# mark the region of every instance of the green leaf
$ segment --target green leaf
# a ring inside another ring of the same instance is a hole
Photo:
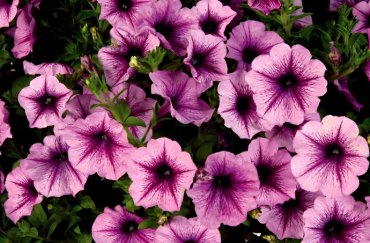
[[[213,149],[213,145],[208,143],[205,143],[201,146],[200,146],[195,155],[195,157],[196,161],[203,162],[205,161],[209,154],[210,155],[212,153]]]
[[[124,100],[119,100],[119,102],[111,107],[111,110],[112,114],[116,120],[122,124],[124,123],[124,122],[129,116],[131,112],[131,110],[130,108]]]
[[[41,204],[36,204],[38,205],[35,205],[32,211],[31,217],[30,215],[28,218],[29,222],[34,226],[39,228],[47,223],[47,216]]]
[[[47,237],[49,238],[55,230],[59,224],[60,222],[61,224],[61,219],[55,219],[50,225],[48,230]]]
[[[145,219],[139,224],[138,229],[155,228],[157,228],[159,226],[158,223],[158,219],[154,217],[150,217],[146,219]]]
[[[136,206],[135,205],[133,201],[133,200],[129,194],[127,194],[124,196],[124,200],[123,203],[124,203],[127,210],[131,212],[133,212],[137,209],[139,208]]]
[[[133,116],[129,116],[125,121],[124,123],[126,127],[135,126],[146,127],[146,125],[144,121],[139,118]]]
[[[80,195],[79,197],[79,201],[82,208],[86,209],[90,209],[95,210],[96,208],[94,201],[92,200],[90,196],[86,195]]]

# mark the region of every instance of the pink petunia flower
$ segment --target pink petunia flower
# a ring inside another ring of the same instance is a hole
[[[1,0],[0,3],[0,28],[4,27],[8,27],[10,22],[13,20],[17,13],[17,5],[19,4],[19,0]]]
[[[211,119],[214,109],[211,109],[207,103],[199,98],[201,94],[205,91],[204,87],[186,74],[179,71],[157,71],[149,74],[150,77],[153,82],[152,89],[151,87],[152,94],[157,94],[163,97],[166,100],[162,107],[168,106],[172,117],[174,117],[179,121],[184,124],[192,123],[199,126],[204,122],[208,121]]]
[[[19,166],[10,172],[7,176],[5,184],[5,187],[8,192],[8,199],[5,201],[4,206],[5,212],[8,218],[10,218],[15,224],[21,217],[31,215],[34,205],[41,203],[42,199],[42,195],[38,193],[34,186],[33,182],[24,172]]]
[[[260,183],[258,194],[256,197],[257,205],[272,205],[284,203],[290,199],[295,197],[295,193],[297,185],[296,181],[291,171],[290,166],[291,157],[287,150],[278,150],[278,145],[275,143],[264,138],[257,138],[250,143],[247,151],[240,154],[247,165],[251,163],[256,166]]]
[[[353,7],[354,6],[358,3],[364,0],[330,0],[329,11],[336,11],[339,6],[343,4],[347,4],[349,7]]]
[[[185,190],[190,188],[197,168],[193,162],[190,156],[187,152],[182,152],[180,145],[176,142],[166,138],[160,138],[158,139],[153,139],[148,142],[147,147],[141,147],[132,152],[130,163],[128,167],[128,175],[133,182],[129,188],[129,192],[133,199],[135,205],[142,206],[146,208],[158,205],[162,209],[170,212],[179,210],[181,206]]]
[[[256,21],[252,20],[249,20],[241,23],[232,30],[230,37],[226,44],[228,51],[227,57],[234,59],[238,61],[238,69],[248,71],[251,69],[251,64],[254,59],[258,56],[264,54],[268,54],[272,47],[276,45],[284,42],[282,38],[276,33],[272,31],[265,31],[265,25],[261,22]]]
[[[171,219],[169,223],[159,227],[155,233],[155,242],[168,243],[182,243],[186,242],[207,243],[221,243],[221,237],[220,233],[218,229],[209,229],[200,223],[196,218],[192,218],[188,219],[182,216],[176,216]]]
[[[104,212],[97,216],[92,226],[92,237],[96,243],[152,243],[154,239],[154,234],[155,230],[150,228],[144,229],[138,229],[139,224],[143,221],[143,218],[129,212],[126,209],[119,205],[117,205],[113,210],[107,207],[104,208]]]
[[[24,72],[27,74],[35,75],[39,74],[44,75],[50,75],[55,76],[58,74],[71,74],[74,72],[73,71],[72,67],[67,64],[57,63],[44,63],[37,65],[27,61],[23,61]]]
[[[192,188],[187,191],[187,195],[192,199],[195,206],[195,210],[201,224],[209,228],[218,228],[222,222],[225,225],[235,226],[245,221],[247,212],[256,208],[256,204],[255,197],[258,193],[259,183],[256,169],[250,162],[242,163],[244,159],[242,155],[237,156],[229,152],[222,151],[209,155],[206,160],[204,170],[208,174],[207,179],[202,180],[198,180],[194,183]]]
[[[304,236],[302,242],[303,243],[342,242],[361,243],[369,242],[369,234],[368,230],[370,226],[370,211],[367,209],[365,204],[361,202],[357,202],[350,196],[345,196],[337,198],[318,197],[314,203],[314,207],[306,210],[303,215],[304,223]]]
[[[327,82],[324,76],[326,68],[324,64],[318,60],[311,60],[311,55],[309,50],[300,45],[295,45],[292,47],[282,43],[274,46],[271,50],[269,55],[261,55],[254,60],[252,64],[252,70],[246,75],[246,79],[249,83],[254,93],[254,97],[257,107],[257,112],[267,120],[275,125],[281,126],[286,122],[296,125],[301,124],[304,120],[304,115],[316,112],[320,101],[318,97],[324,95],[326,91]]]
[[[367,34],[369,29],[370,29],[370,25],[369,21],[370,15],[370,2],[364,1],[360,1],[360,2],[356,4],[353,8],[352,13],[354,17],[358,20],[357,24],[355,26],[352,31],[355,32],[357,32]]]
[[[31,145],[29,156],[21,161],[20,165],[24,172],[28,176],[33,180],[36,190],[46,197],[59,197],[65,195],[71,195],[75,196],[79,191],[83,190],[88,176],[74,168],[68,158],[68,146],[62,138],[63,137],[50,136],[46,136],[43,141],[44,142]]]
[[[9,119],[9,113],[5,106],[5,104],[4,102],[0,100],[0,145],[2,145],[7,138],[12,138],[11,129],[10,130]]]
[[[313,24],[312,20],[312,16],[306,16],[304,17],[299,19],[294,22],[294,26],[297,28],[301,28],[312,25]],[[302,0],[294,0],[293,5],[294,6],[301,7],[301,8],[297,10],[292,14],[296,15],[300,15],[303,14],[303,7]]]
[[[129,159],[129,155],[133,150],[132,145],[128,142],[126,133],[123,129],[122,125],[112,118],[110,117],[108,113],[103,111],[91,114],[84,119],[78,119],[74,124],[67,127],[65,132],[69,136],[64,136],[65,140],[69,147],[68,152],[68,157],[74,167],[78,170],[89,175],[96,173],[100,176],[110,180],[117,180],[127,172],[127,160]]]
[[[347,77],[343,77],[338,80],[335,80],[333,83],[339,92],[343,94],[347,100],[356,111],[358,112],[362,109],[363,105],[364,104],[359,103],[356,99],[352,94],[349,88],[348,79]]]
[[[64,84],[60,83],[56,77],[47,75],[41,75],[31,81],[30,85],[22,89],[18,96],[18,100],[20,105],[24,109],[31,128],[35,127],[40,128],[44,128],[53,125],[61,120],[61,116],[64,110],[66,104],[68,100],[72,94],[72,91],[65,87]]]
[[[248,0],[248,5],[252,8],[257,10],[265,14],[269,14],[272,10],[276,9],[280,9],[281,5],[281,4],[280,0]]]
[[[296,177],[301,187],[308,191],[320,191],[326,196],[340,196],[343,194],[348,195],[355,191],[359,185],[359,180],[357,176],[365,174],[369,166],[368,160],[366,159],[369,155],[369,149],[365,139],[359,136],[359,131],[356,123],[345,117],[337,117],[329,115],[323,118],[321,122],[315,121],[311,121],[305,124],[300,131],[298,131],[293,141],[293,146],[298,154],[293,157],[291,164],[293,175]]]

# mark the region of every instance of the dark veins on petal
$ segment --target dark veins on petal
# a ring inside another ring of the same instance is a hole
[[[252,62],[259,54],[256,50],[249,48],[245,48],[242,53],[242,57],[245,62],[248,63],[252,63]]]
[[[132,1],[130,0],[119,0],[118,3],[121,10],[125,11],[129,11],[132,5]]]
[[[237,98],[236,105],[236,110],[237,110],[239,114],[246,114],[250,109],[251,104],[252,100],[251,97],[247,96],[241,96]]]
[[[284,75],[278,80],[278,82],[281,88],[286,89],[284,90],[290,89],[294,87],[299,83],[296,77],[292,74],[289,73]]]
[[[173,26],[172,26],[168,23],[163,22],[159,22],[154,25],[154,27],[155,31],[161,34],[165,37],[167,38],[168,37],[172,35],[170,34],[172,34],[174,30],[173,31]]]
[[[325,148],[325,153],[327,157],[328,158],[335,159],[339,159],[341,158],[343,154],[343,150],[341,146],[335,143],[330,143],[332,144],[328,144]]]
[[[173,178],[174,174],[174,173],[171,167],[166,163],[163,163],[161,164],[155,168],[155,175],[156,175],[158,179],[163,180],[169,180]]]
[[[262,183],[269,183],[273,174],[273,168],[271,168],[265,165],[261,165],[261,164],[257,166],[257,170],[259,179],[261,182]]]
[[[132,220],[128,220],[126,221],[122,224],[122,228],[121,228],[123,233],[128,234],[129,234],[137,230],[138,226],[138,223],[136,221]]]
[[[219,189],[228,189],[232,187],[232,183],[231,176],[229,175],[218,175],[213,177],[213,186]]]
[[[215,34],[217,32],[218,28],[218,22],[215,20],[211,18],[209,18],[204,21],[200,23],[201,28],[205,34]]]
[[[324,230],[323,228],[325,235],[329,238],[336,238],[340,236],[343,231],[345,227],[345,225],[341,222],[338,220],[333,219],[329,221],[324,225]]]

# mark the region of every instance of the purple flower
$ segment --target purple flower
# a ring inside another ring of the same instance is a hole
[[[294,22],[294,26],[297,28],[301,28],[312,25],[312,16],[306,16],[304,17],[299,19]],[[303,14],[303,9],[302,0],[294,0],[293,5],[294,6],[301,7],[301,8],[296,10],[293,14],[294,15],[299,15]]]
[[[221,238],[220,233],[218,229],[209,229],[200,223],[196,218],[192,218],[188,219],[182,216],[176,216],[171,219],[169,223],[159,227],[155,233],[155,242],[168,243],[182,243],[186,242],[205,243],[221,243]]]
[[[43,144],[39,143],[31,145],[29,156],[21,161],[20,165],[24,172],[34,181],[34,185],[37,191],[47,197],[52,197],[50,196],[59,197],[65,195],[71,195],[75,196],[79,191],[83,190],[88,176],[74,168],[68,158],[68,146],[62,138],[63,137],[47,136],[44,139]]]
[[[129,154],[132,150],[132,145],[128,144],[127,136],[121,124],[110,117],[107,112],[96,112],[83,119],[78,119],[74,124],[67,127],[65,133],[69,135],[64,137],[69,147],[68,152],[68,157],[74,167],[84,173],[90,175],[96,173],[100,176],[110,180],[117,180],[126,173],[127,167],[127,162]]]
[[[5,188],[5,179],[4,175],[0,169],[0,195],[4,192]]]
[[[316,112],[318,106],[320,101],[318,97],[324,95],[326,91],[327,82],[324,76],[326,68],[324,64],[318,60],[311,60],[311,54],[307,49],[300,45],[295,45],[292,47],[282,43],[274,46],[271,50],[269,55],[261,55],[254,60],[252,64],[252,70],[246,75],[246,79],[249,83],[254,93],[254,97],[257,107],[257,112],[268,121],[276,125],[282,126],[286,121],[297,126],[304,121],[304,115]]]
[[[332,198],[318,197],[314,203],[314,207],[305,211],[303,215],[304,223],[304,237],[301,243],[343,242],[360,243],[369,242],[370,213],[365,204],[361,202],[357,202],[350,196],[344,196],[346,197]]]
[[[241,19],[242,19],[244,11],[243,12],[242,3],[246,1],[244,0],[220,0],[220,1],[223,5],[224,6],[229,6],[232,10],[236,12],[236,15],[231,22],[228,27],[232,28],[233,27],[238,24]]]
[[[228,6],[223,6],[222,3],[217,0],[203,0],[198,2],[196,6],[191,9],[194,14],[198,16],[199,28],[206,34],[210,34],[214,36],[218,37],[223,40],[226,40],[224,33],[226,27],[232,20],[237,14]]]
[[[225,225],[235,226],[245,221],[247,212],[256,208],[256,204],[255,197],[258,193],[259,183],[256,168],[250,163],[243,163],[244,155],[237,156],[229,152],[224,151],[209,155],[205,163],[204,169],[212,179],[204,180],[198,180],[194,183],[192,188],[187,191],[187,195],[192,198],[195,206],[195,210],[201,224],[209,228],[218,228],[222,222]]]
[[[92,234],[93,238],[96,243],[140,243],[152,243],[154,239],[154,234],[155,230],[150,228],[139,230],[138,226],[143,220],[142,218],[131,213],[121,206],[117,205],[113,210],[107,207],[104,208],[104,212],[102,214],[98,215],[93,224],[92,229]]]
[[[192,31],[188,38],[189,44],[187,48],[187,56],[184,60],[184,64],[189,68],[194,78],[195,79],[206,87],[212,86],[212,81],[223,81],[228,80],[227,71],[227,65],[225,60],[226,52],[226,46],[220,38],[215,37],[211,35],[206,35],[201,31]]]
[[[362,137],[358,136],[359,132],[357,124],[348,118],[344,117],[329,116],[323,117],[322,122],[315,121],[311,121],[305,124],[302,129],[298,131],[293,141],[293,147],[295,148],[297,155],[293,157],[291,164],[293,174],[297,179],[301,187],[308,191],[320,191],[326,196],[340,196],[343,194],[349,195],[357,189],[359,185],[358,176],[366,173],[369,165],[367,158],[369,155],[369,149],[366,140]]]
[[[241,23],[232,30],[230,37],[226,44],[228,51],[227,57],[234,59],[238,61],[238,69],[249,71],[251,68],[251,64],[254,59],[258,56],[262,54],[268,54],[272,47],[276,45],[284,42],[282,38],[276,33],[272,31],[265,31],[265,25],[257,21],[249,20]]]
[[[184,124],[192,123],[199,126],[204,122],[208,121],[211,119],[214,109],[211,109],[207,103],[199,98],[202,93],[206,90],[202,85],[186,74],[179,71],[158,71],[148,74],[153,82],[152,89],[151,87],[152,94],[157,94],[161,96],[166,100],[163,106],[169,106],[171,116],[176,118],[179,121]]]
[[[285,238],[292,238],[299,239],[303,238],[303,229],[304,225],[303,218],[303,214],[307,209],[312,208],[315,200],[319,194],[305,191],[301,189],[296,190],[295,197],[281,204],[274,205],[270,207],[262,207],[262,212],[258,219],[260,223],[266,224],[267,228],[277,236],[281,240]]]
[[[280,0],[248,0],[248,5],[252,8],[257,10],[260,11],[265,14],[269,14],[272,10],[276,9],[280,9],[281,5],[281,4]]]
[[[17,13],[17,6],[19,2],[19,0],[12,0],[8,1],[4,0],[1,0],[0,3],[0,28],[4,27],[8,27],[10,22],[13,20]]]
[[[358,23],[355,26],[352,31],[366,34],[368,33],[368,29],[370,29],[370,24],[369,20],[370,16],[370,2],[362,1],[361,1],[353,7],[352,13],[355,18],[358,19]]]
[[[135,85],[129,84],[127,82],[116,85],[111,89],[113,96],[121,92],[122,92],[119,98],[124,100],[131,109],[131,116],[137,117],[144,121],[147,127],[131,126],[128,128],[133,136],[138,139],[142,138],[150,124],[151,119],[153,115],[153,110],[156,104],[156,100],[151,98],[147,98],[144,90],[139,87]],[[152,130],[150,130],[147,135],[146,139],[148,140],[151,138]]]
[[[42,195],[38,193],[34,186],[33,182],[24,172],[19,166],[10,172],[7,176],[5,184],[5,187],[8,192],[8,198],[5,202],[4,205],[5,212],[8,218],[10,218],[15,224],[21,217],[31,215],[34,205],[41,203],[42,199]]]
[[[37,65],[34,64],[27,61],[23,61],[24,71],[27,74],[36,75],[36,74],[57,76],[55,75],[60,74],[71,74],[74,72],[73,71],[72,67],[66,64],[56,63],[44,63]]]
[[[6,108],[4,102],[0,100],[0,145],[2,145],[7,138],[12,138],[12,136],[9,124],[9,113]]]
[[[271,130],[266,132],[266,136],[269,140],[274,142],[278,144],[279,147],[286,147],[287,150],[291,152],[295,152],[294,148],[293,147],[293,140],[295,135],[297,131],[301,129],[303,125],[312,120],[315,121],[320,121],[320,115],[318,112],[311,114],[305,114],[304,122],[299,125],[294,125],[290,123],[285,123],[281,126],[274,126]]]
[[[99,50],[98,57],[102,65],[105,74],[107,79],[107,83],[109,86],[113,86],[119,82],[126,81],[133,76],[137,72],[129,66],[130,59],[134,56],[141,57],[145,57],[149,51],[155,49],[160,43],[157,37],[148,32],[142,33],[137,35],[124,32],[118,29],[113,29],[115,30],[110,33],[115,36],[117,47],[104,47]]]
[[[358,3],[364,0],[330,0],[329,11],[336,11],[339,6],[343,4],[347,4],[349,7],[353,7],[354,6]]]
[[[142,206],[146,208],[158,205],[162,209],[170,212],[179,210],[181,206],[185,190],[189,188],[193,181],[193,178],[197,169],[190,156],[187,152],[182,152],[180,145],[176,142],[166,138],[161,138],[157,139],[153,139],[148,142],[147,147],[141,147],[132,152],[130,163],[128,167],[128,175],[133,182],[129,188],[129,192],[133,199],[135,205]]]
[[[61,120],[61,116],[64,110],[67,101],[70,97],[72,95],[72,91],[67,88],[61,83],[60,83],[56,77],[47,75],[41,75],[31,81],[29,86],[22,89],[18,97],[19,104],[24,108],[30,127],[44,128],[48,126],[53,125]]]
[[[159,0],[154,2],[150,8],[148,8],[141,12],[140,18],[142,21],[141,29],[145,30],[146,29],[150,31],[159,38],[163,47],[173,52],[179,56],[185,56],[187,43],[186,39],[192,29],[193,30],[198,29],[198,24],[196,18],[188,8],[182,8],[181,0]]]
[[[260,118],[256,111],[256,106],[253,98],[253,94],[248,84],[245,80],[246,71],[236,71],[236,72],[229,74],[230,80],[221,82],[218,87],[218,92],[220,101],[219,105],[218,112],[225,121],[225,126],[230,128],[241,138],[245,138],[250,139],[259,132],[264,131],[267,125],[265,121]]]
[[[336,80],[333,82],[334,84],[338,90],[340,92],[345,96],[347,100],[358,113],[361,109],[362,109],[363,105],[357,101],[355,97],[352,94],[349,88],[348,82],[348,78],[347,77],[343,77],[338,80]]]
[[[279,150],[277,144],[264,138],[258,138],[249,143],[248,151],[240,154],[243,158],[245,163],[250,164],[250,163],[254,164],[257,169],[260,185],[258,194],[256,198],[258,205],[271,205],[280,204],[290,199],[295,197],[295,193],[297,185],[296,181],[292,174],[290,167],[291,156],[285,149]]]
[[[368,79],[369,83],[370,81],[370,60],[366,61],[365,62],[363,65],[362,69]]]
[[[100,14],[99,19],[103,19],[108,21],[113,27],[122,26],[136,27],[140,24],[140,20],[139,15],[141,9],[149,8],[154,1],[155,0],[97,0],[101,6],[101,10]]]

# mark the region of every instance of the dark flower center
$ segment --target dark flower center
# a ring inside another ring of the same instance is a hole
[[[9,5],[12,5],[13,1],[14,0],[5,0],[5,3]]]
[[[326,223],[324,227],[324,232],[327,236],[332,237],[339,236],[342,232],[344,228],[344,224],[341,222],[337,220],[333,219]]]
[[[173,172],[172,168],[166,163],[164,163],[160,165],[155,169],[155,173],[159,179],[163,180],[166,179],[170,179],[172,178],[174,173]]]
[[[256,50],[248,48],[245,48],[243,51],[242,56],[243,60],[247,63],[250,63],[259,55]]]
[[[108,140],[108,138],[107,134],[102,131],[97,133],[94,135],[94,138],[99,142],[104,142]]]
[[[343,149],[338,144],[332,143],[334,144],[330,144],[326,146],[325,151],[327,157],[332,158],[339,158],[343,153]]]
[[[258,176],[261,183],[265,183],[269,182],[273,173],[273,172],[272,168],[268,167],[264,165],[258,165],[257,168]]]
[[[68,158],[68,154],[67,152],[64,152],[57,154],[53,156],[53,160],[55,161],[62,162],[67,160]]]
[[[119,4],[118,2],[120,8],[122,9],[120,10],[126,11],[130,10],[130,9],[132,5],[132,4],[131,0],[119,0]]]
[[[214,176],[213,179],[213,184],[215,187],[223,189],[227,189],[231,187],[232,185],[232,181],[230,176],[228,175],[221,175],[217,176]]]
[[[155,31],[161,34],[165,37],[169,37],[173,32],[174,31],[172,26],[170,24],[163,22],[159,22],[154,25],[154,27]]]
[[[27,182],[29,183],[26,187],[31,195],[35,197],[38,195],[38,192],[34,186],[33,182],[31,181]]]
[[[289,200],[285,202],[282,204],[282,208],[287,211],[287,210],[291,210],[296,209],[299,205],[299,201],[296,199],[289,199]]]
[[[203,54],[200,54],[194,53],[192,58],[191,61],[191,65],[195,67],[200,66],[201,66],[204,61],[205,58]]]
[[[292,74],[289,73],[281,77],[278,81],[280,85],[283,89],[289,89],[297,85],[298,83],[298,79],[297,81],[296,77]]]
[[[135,56],[139,57],[143,57],[143,53],[141,48],[135,47],[130,47],[126,53],[125,52],[125,57],[128,61],[129,59],[130,61],[131,57]]]
[[[213,20],[215,19],[210,18],[205,21],[201,23],[200,22],[201,28],[205,34],[212,34],[216,33],[217,29],[218,29],[218,25],[217,21]]]
[[[49,107],[54,105],[56,100],[55,97],[50,96],[46,95],[42,97],[41,97],[39,101],[40,101],[41,106],[45,107]]]
[[[246,96],[242,96],[237,98],[236,106],[236,110],[237,110],[239,114],[244,114],[250,109],[251,103],[252,102],[251,97]]]
[[[183,242],[186,243],[196,243],[198,242],[192,239],[190,239]]]
[[[122,225],[122,229],[123,233],[127,233],[125,234],[131,233],[136,230],[137,230],[138,226],[138,223],[136,221],[132,220],[129,220],[123,223],[125,224]]]

